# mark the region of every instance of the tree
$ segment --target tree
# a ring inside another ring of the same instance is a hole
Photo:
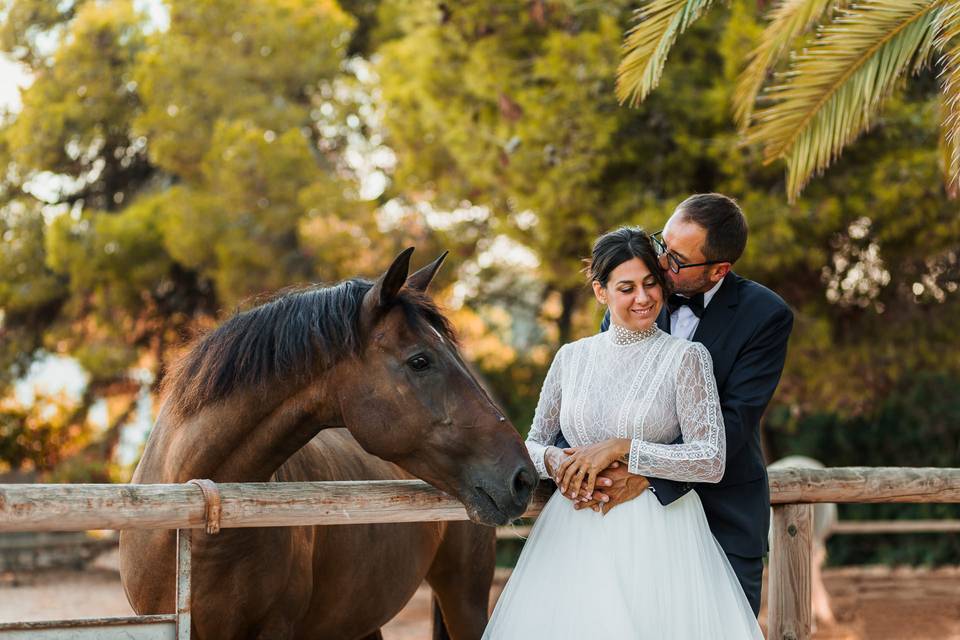
[[[771,10],[768,25],[740,77],[734,103],[735,116],[748,142],[764,146],[764,161],[769,163],[781,158],[786,160],[788,197],[794,201],[812,176],[835,162],[842,150],[875,124],[879,112],[907,73],[916,74],[938,58],[942,64],[941,129],[948,189],[955,195],[960,184],[960,121],[960,2],[949,0],[874,0],[850,6],[843,0],[780,0]],[[617,92],[623,102],[639,103],[656,87],[674,40],[709,8],[711,0],[651,0],[638,14],[638,21],[626,36],[624,56],[619,69]],[[788,68],[783,74],[771,75],[772,70],[782,68],[788,58]]]
[[[778,290],[798,312],[787,368],[777,400],[796,416],[823,409],[855,414],[869,409],[900,380],[923,367],[944,371],[960,371],[951,333],[956,319],[958,277],[956,243],[960,222],[938,179],[938,156],[930,122],[936,117],[936,80],[926,73],[907,92],[889,100],[883,128],[870,133],[792,206],[776,194],[785,186],[780,172],[762,165],[756,149],[738,145],[739,134],[727,115],[739,69],[763,30],[754,2],[733,1],[729,14],[714,13],[692,25],[688,37],[678,40],[659,89],[635,109],[619,108],[610,91],[621,33],[631,19],[627,5],[577,7],[540,3],[506,8],[500,3],[476,1],[439,10],[430,2],[383,2],[379,23],[392,25],[374,41],[385,106],[387,142],[398,155],[392,192],[445,205],[466,201],[491,210],[491,234],[506,233],[538,257],[537,278],[546,285],[538,300],[547,328],[557,321],[559,331],[545,334],[549,345],[595,331],[598,313],[578,271],[595,235],[618,224],[639,223],[653,230],[690,191],[719,191],[738,197],[748,215],[752,235],[737,271]],[[517,348],[515,367],[527,362],[528,345]],[[490,303],[479,299],[472,304],[482,314]],[[568,288],[572,300],[556,294]]]
[[[356,81],[344,65],[354,20],[334,3],[310,0],[166,2],[169,24],[156,24],[128,0],[59,2],[10,0],[0,35],[0,49],[28,67],[34,82],[22,92],[22,108],[0,121],[0,162],[4,168],[0,193],[0,267],[0,396],[36,360],[51,352],[73,356],[91,376],[77,422],[83,425],[88,407],[105,396],[132,399],[141,387],[134,370],[146,367],[159,385],[164,366],[188,337],[252,296],[296,284],[374,271],[369,261],[404,239],[381,236],[369,222],[373,208],[357,195],[358,178],[344,158],[358,103],[333,93]]]
[[[637,114],[617,108],[612,91],[625,3],[608,3],[584,8],[536,2],[529,5],[474,1],[439,7],[427,2],[382,2],[379,24],[392,24],[393,31],[381,33],[376,50],[386,112],[384,125],[398,161],[393,190],[412,199],[426,199],[445,209],[466,202],[479,204],[491,210],[491,234],[505,234],[533,250],[540,262],[539,273],[547,298],[557,298],[559,340],[566,341],[574,334],[575,314],[586,296],[581,259],[589,254],[591,238],[619,223],[653,221],[663,214],[658,196],[683,193],[690,172],[671,174],[695,141],[679,145],[665,139],[665,129],[683,126],[679,121],[664,122],[662,103]],[[675,107],[692,138],[704,124],[692,100]]]

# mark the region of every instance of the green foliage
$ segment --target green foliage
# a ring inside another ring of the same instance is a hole
[[[0,218],[5,241],[0,263],[8,267],[0,283],[3,341],[0,352],[3,375],[17,377],[42,347],[79,358],[98,384],[126,378],[129,367],[145,357],[157,368],[172,337],[175,345],[192,326],[252,295],[314,279],[324,266],[349,249],[369,246],[369,238],[339,235],[335,246],[314,236],[308,221],[354,209],[372,215],[370,208],[358,207],[354,178],[342,158],[347,119],[358,105],[339,97],[336,120],[322,114],[346,81],[344,58],[354,20],[334,3],[299,0],[244,2],[168,2],[169,28],[159,30],[128,1],[56,3],[11,0],[0,44],[33,67],[33,83],[22,94],[22,109],[0,126],[0,150],[7,169]]]
[[[842,149],[868,129],[880,108],[902,77],[911,70],[915,73],[927,65],[932,53],[940,3],[927,0],[875,0],[868,5],[854,6],[832,24],[820,29],[811,48],[793,58],[789,77],[768,92],[774,104],[754,111],[752,127],[745,138],[750,142],[762,142],[767,161],[785,157],[787,168],[787,194],[794,200],[814,173],[821,172],[837,158]]]
[[[142,156],[129,138],[129,126],[139,101],[132,73],[135,60],[143,48],[142,18],[134,12],[129,2],[83,3],[70,23],[69,36],[63,35],[49,65],[34,69],[34,82],[22,95],[23,109],[2,133],[20,180],[25,181],[44,172],[63,174],[75,180],[71,199],[63,198],[64,203],[81,198],[99,208],[112,207],[114,193],[107,190],[136,187],[135,175],[142,174]]]
[[[887,100],[909,72],[918,73],[938,57],[944,66],[940,146],[948,191],[957,195],[960,121],[957,117],[957,56],[960,33],[960,4],[954,0],[877,0],[856,4],[841,0],[782,0],[770,8],[769,20],[738,79],[733,101],[734,115],[747,143],[763,145],[766,163],[784,158],[787,171],[786,194],[793,203],[811,178],[833,164],[843,150],[872,126]],[[636,14],[636,23],[626,32],[616,91],[622,102],[641,103],[657,85],[678,35],[689,28],[710,7],[710,0],[648,0]],[[737,7],[743,3],[734,3],[733,16],[737,25]]]
[[[616,5],[581,7],[575,12],[552,5],[545,14],[477,1],[432,14],[425,3],[386,3],[382,13],[407,8],[411,17],[381,47],[379,64],[390,144],[399,156],[394,188],[450,204],[466,200],[489,207],[494,215],[493,230],[509,234],[539,257],[538,278],[545,284],[543,308],[550,296],[562,291],[560,315],[542,314],[542,319],[560,324],[559,341],[594,331],[596,317],[578,271],[595,235],[614,226],[631,222],[658,229],[676,204],[692,191],[720,191],[738,197],[749,219],[752,238],[736,270],[775,289],[797,310],[797,323],[778,400],[800,414],[828,408],[854,414],[868,409],[905,375],[919,367],[960,372],[951,330],[956,302],[958,218],[939,181],[932,122],[936,121],[935,83],[919,77],[910,93],[890,102],[882,126],[864,138],[795,206],[783,201],[780,171],[762,166],[758,150],[740,147],[728,113],[735,77],[762,30],[755,3],[732,2],[729,19],[718,11],[700,20],[676,43],[659,88],[637,109],[618,108],[610,84],[618,53],[614,33],[630,22],[629,11]]]
[[[13,471],[49,471],[84,445],[90,437],[90,430],[74,421],[74,408],[69,401],[58,397],[37,397],[30,408],[11,402],[0,403],[0,472]]]
[[[24,374],[32,362],[50,352],[72,356],[91,375],[79,414],[100,398],[130,398],[140,388],[131,371],[146,366],[161,382],[163,365],[191,334],[250,297],[299,283],[373,273],[405,234],[385,238],[373,222],[373,208],[359,199],[358,178],[344,156],[348,141],[363,135],[355,121],[367,94],[345,61],[355,20],[331,0],[167,1],[169,25],[156,25],[129,0],[84,1],[8,0],[0,36],[0,49],[29,66],[33,82],[22,94],[22,109],[0,120],[0,163],[5,168],[0,193],[0,398],[9,393],[9,383]],[[98,453],[72,462],[81,478]]]
[[[332,1],[291,0],[246,2],[241,0],[209,2],[169,1],[170,29],[154,35],[151,48],[140,57],[135,76],[145,107],[136,119],[136,129],[150,141],[150,158],[156,165],[190,183],[201,181],[203,160],[218,143],[217,136],[228,130],[250,126],[280,133],[312,124],[309,113],[319,82],[332,79],[339,70],[354,21]]]
[[[544,8],[474,1],[438,12],[426,10],[430,3],[384,2],[380,11],[393,15],[413,6],[408,18],[380,48],[378,71],[387,110],[384,123],[399,161],[394,183],[397,190],[422,194],[445,207],[465,200],[489,207],[494,215],[493,231],[506,233],[533,250],[540,259],[540,275],[550,292],[561,292],[560,338],[571,337],[573,315],[585,298],[580,259],[588,254],[591,240],[602,231],[626,222],[660,223],[670,201],[701,184],[698,165],[704,154],[702,136],[717,129],[717,114],[704,105],[703,86],[710,85],[720,63],[715,52],[694,46],[684,47],[682,62],[667,81],[671,88],[636,112],[619,108],[612,88],[619,51],[618,35],[630,13],[619,3],[584,6],[550,5]]]

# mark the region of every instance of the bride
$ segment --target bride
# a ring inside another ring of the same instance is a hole
[[[649,236],[637,228],[622,228],[600,237],[594,245],[589,273],[597,301],[610,307],[611,330],[560,347],[547,374],[526,445],[542,478],[555,477],[559,487],[538,517],[511,577],[499,599],[483,638],[497,639],[644,638],[662,640],[762,638],[760,628],[728,560],[711,533],[697,493],[693,491],[664,508],[649,491],[607,513],[575,509],[573,502],[592,495],[598,473],[619,459],[633,474],[681,481],[719,482],[726,466],[724,428],[709,351],[702,345],[669,335],[656,327],[656,319],[664,303],[666,283]],[[571,456],[552,446],[560,430],[574,448]],[[682,434],[682,444],[672,444]]]

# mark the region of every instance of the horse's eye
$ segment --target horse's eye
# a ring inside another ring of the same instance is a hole
[[[430,364],[429,360],[425,356],[421,355],[416,355],[408,360],[408,365],[416,371],[422,371],[428,368]]]

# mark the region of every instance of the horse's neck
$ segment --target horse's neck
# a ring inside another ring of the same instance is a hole
[[[194,478],[208,478],[218,482],[267,481],[284,462],[323,428],[342,426],[338,406],[333,397],[332,388],[321,380],[297,388],[289,386],[254,393],[241,391],[229,398],[186,418],[180,418],[163,409],[135,477],[136,482],[182,482]]]

